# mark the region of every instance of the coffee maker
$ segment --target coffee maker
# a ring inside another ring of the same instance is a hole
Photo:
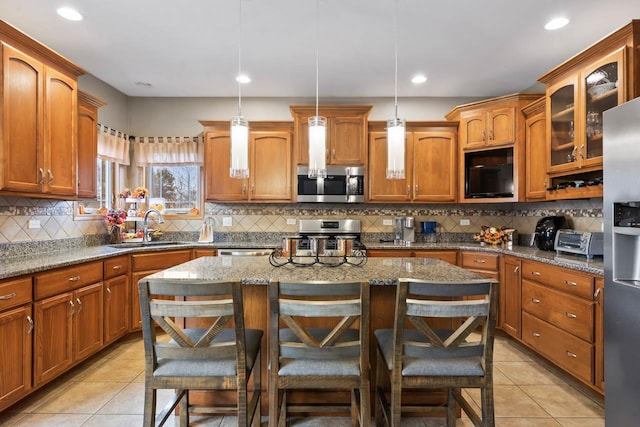
[[[394,244],[405,244],[415,242],[415,229],[414,231],[415,224],[414,217],[394,217]]]

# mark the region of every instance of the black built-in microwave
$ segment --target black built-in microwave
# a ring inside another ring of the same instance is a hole
[[[464,153],[465,175],[465,198],[505,198],[514,196],[513,153],[513,147]]]
[[[297,202],[304,202],[348,203],[359,203],[364,202],[364,167],[359,167],[331,166],[327,167],[327,176],[323,178],[308,178],[308,168],[303,166],[298,166],[297,171]]]

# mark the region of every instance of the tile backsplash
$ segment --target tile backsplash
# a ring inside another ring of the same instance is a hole
[[[589,231],[602,231],[602,199],[584,199],[547,202],[528,203],[474,204],[424,204],[420,205],[378,204],[221,204],[206,203],[204,216],[214,218],[216,232],[259,232],[296,233],[298,229],[297,221],[293,224],[288,224],[287,219],[312,218],[346,218],[361,219],[363,233],[391,233],[394,227],[383,225],[383,219],[391,219],[396,216],[414,216],[418,227],[420,221],[436,221],[443,233],[476,233],[482,225],[502,226],[514,228],[521,234],[532,234],[539,218],[550,215],[565,215],[574,229]],[[0,196],[0,243],[11,243],[53,240],[107,234],[102,219],[73,219],[73,202],[4,196]],[[163,224],[155,227],[167,232],[198,232],[203,220],[168,220]],[[29,228],[29,220],[39,221],[41,228]],[[223,226],[224,217],[231,217],[231,226]],[[469,225],[460,225],[460,219],[469,219]]]

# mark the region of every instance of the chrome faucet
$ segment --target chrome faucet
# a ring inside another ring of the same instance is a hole
[[[160,224],[164,223],[163,214],[162,216],[161,212],[156,209],[150,209],[145,212],[143,223],[143,243],[148,242],[149,242],[148,231],[148,218],[151,213],[156,213],[158,216],[157,223]]]

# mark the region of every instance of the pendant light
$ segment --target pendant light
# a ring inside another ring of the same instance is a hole
[[[398,66],[397,16],[398,0],[395,0],[394,21],[394,40],[395,62],[394,91],[394,118],[387,122],[387,158],[386,179],[405,179],[405,121],[398,118],[397,92]]]
[[[243,179],[249,177],[248,150],[248,121],[242,117],[241,102],[241,82],[239,77],[241,76],[241,48],[242,26],[242,0],[239,0],[239,24],[238,47],[238,83],[238,115],[232,118],[230,123],[231,127],[231,148],[230,171],[230,177],[234,178]]]
[[[308,122],[309,133],[308,138],[309,154],[308,178],[323,178],[327,177],[326,160],[326,118],[318,115],[319,83],[319,15],[319,0],[316,0],[316,16],[317,20],[316,24],[316,103],[315,116],[309,117]]]

